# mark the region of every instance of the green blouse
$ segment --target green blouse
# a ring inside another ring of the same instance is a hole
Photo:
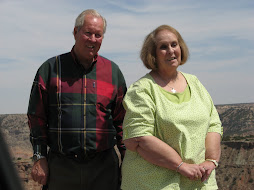
[[[163,93],[166,98],[172,102],[175,103],[179,104],[183,102],[188,102],[190,99],[190,92],[189,85],[187,85],[187,86],[183,92],[179,93],[173,93],[169,92],[162,88],[163,87],[158,86],[160,91],[162,92],[160,93]]]
[[[189,97],[186,89],[183,93],[188,95],[180,102],[171,101],[169,97],[169,93],[156,84],[149,73],[129,87],[123,103],[126,111],[123,127],[123,138],[126,139],[141,136],[151,135],[155,136],[168,144],[178,152],[184,162],[189,163],[194,163],[199,164],[205,161],[205,140],[207,132],[216,132],[222,134],[222,128],[220,119],[215,107],[209,94],[197,78],[193,75],[182,73],[186,79],[189,87]],[[215,177],[215,171],[212,172],[209,178],[206,182],[196,181],[191,180],[174,171],[154,165],[144,160],[138,153],[127,150],[125,156],[122,167],[122,190],[134,190],[181,189],[218,189]]]

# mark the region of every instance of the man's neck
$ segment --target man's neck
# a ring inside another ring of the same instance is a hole
[[[88,70],[91,66],[94,60],[94,59],[90,60],[86,60],[80,61],[79,59],[79,63],[83,66],[85,70]]]
[[[94,58],[88,59],[82,59],[82,57],[78,55],[78,54],[75,50],[75,45],[73,50],[76,61],[83,66],[85,70],[88,70],[91,66],[95,59]]]

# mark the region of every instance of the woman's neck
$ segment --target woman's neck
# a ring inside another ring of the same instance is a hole
[[[166,83],[171,83],[177,81],[178,77],[178,72],[177,70],[169,72],[165,72],[157,70],[158,71],[154,71],[158,78]]]

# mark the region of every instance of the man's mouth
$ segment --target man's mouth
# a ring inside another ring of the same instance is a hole
[[[91,49],[95,48],[95,46],[87,46],[87,48]]]

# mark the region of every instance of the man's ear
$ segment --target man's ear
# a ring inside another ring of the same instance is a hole
[[[76,37],[77,31],[76,26],[73,31],[74,38],[76,41]]]

